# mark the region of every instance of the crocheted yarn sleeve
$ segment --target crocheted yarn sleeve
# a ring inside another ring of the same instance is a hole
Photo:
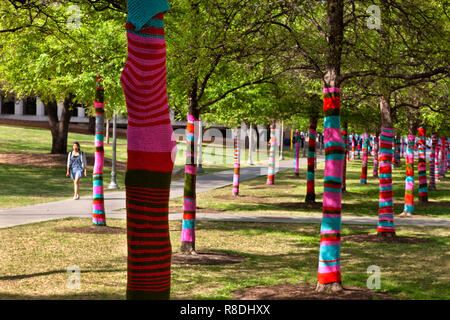
[[[138,31],[145,25],[151,26],[151,18],[159,13],[169,11],[170,6],[167,0],[128,0],[128,17],[127,22],[133,24],[135,27],[135,31]]]

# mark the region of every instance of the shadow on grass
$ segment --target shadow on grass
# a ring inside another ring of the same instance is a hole
[[[0,300],[126,300],[125,289],[123,294],[119,294],[103,292],[94,292],[96,291],[77,293],[60,294],[52,295],[25,295],[4,293],[0,292]]]
[[[68,274],[67,270],[63,270],[62,269],[58,270],[54,270],[45,272],[34,273],[30,274],[15,275],[11,276],[6,276],[0,277],[0,280],[18,280],[31,278],[35,277],[51,275],[56,274]],[[127,270],[125,269],[113,269],[109,270],[83,270],[82,273],[100,273],[119,272],[124,272]]]

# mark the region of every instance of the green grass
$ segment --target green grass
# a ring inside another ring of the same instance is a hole
[[[24,225],[0,230],[0,299],[124,299],[126,283],[126,234],[84,234],[55,232],[56,228],[90,226],[91,220],[74,218]],[[244,262],[228,265],[172,265],[172,299],[232,299],[232,291],[257,285],[268,286],[284,283],[315,283],[317,279],[317,260],[319,245],[319,224],[234,223],[198,221],[196,235],[198,252],[214,250],[248,258]],[[425,244],[394,244],[342,242],[342,277],[344,286],[354,286],[365,288],[368,275],[367,268],[372,265],[380,266],[381,273],[381,289],[377,290],[399,299],[450,299],[450,285],[448,247],[450,243],[450,229],[437,227],[399,227],[396,234],[403,235],[430,238],[433,242]],[[81,268],[81,290],[66,289],[67,267],[75,265]],[[180,221],[172,221],[170,225],[171,239],[174,252],[178,252],[180,245]],[[375,233],[375,227],[343,225],[343,234]],[[109,219],[108,226],[125,228],[125,220]]]
[[[62,167],[43,167],[0,164],[0,181],[2,181],[0,192],[0,208],[3,209],[16,207],[62,200],[73,197],[73,183],[70,177],[66,177],[66,168]],[[88,172],[87,177],[80,178],[80,197],[92,197],[92,172]],[[110,168],[104,168],[104,180],[105,192],[109,192],[107,188],[111,179],[111,172]],[[124,171],[116,170],[116,180],[119,187],[124,188]]]
[[[2,183],[0,189],[0,208],[2,209],[35,204],[65,199],[73,196],[73,185],[71,180],[65,176],[65,168],[56,168],[0,164],[0,179]],[[24,127],[5,125],[0,125],[0,153],[34,153],[45,154],[51,151],[51,134],[48,129]],[[204,145],[203,150],[204,157],[203,162],[204,174],[219,172],[225,170],[233,170],[233,151],[229,148],[216,148],[212,146]],[[68,138],[69,150],[73,141],[79,141],[83,150],[88,154],[94,154],[94,135],[74,133],[70,132]],[[92,191],[92,168],[89,168],[87,177],[80,180],[80,193],[82,197],[91,195]],[[179,142],[177,146],[177,154],[174,168],[184,168],[186,143]],[[117,139],[117,160],[126,161],[127,154],[126,149],[126,139]],[[104,179],[105,187],[110,183],[110,168],[104,167]],[[124,186],[124,171],[117,170],[117,182],[120,186]],[[105,157],[111,158],[112,152],[112,144],[104,144]],[[248,150],[242,149],[242,167],[248,166],[246,161],[248,154]],[[262,164],[267,161],[263,158],[259,159],[256,151],[253,156],[255,164]],[[287,160],[292,156],[292,151],[287,148],[284,153]],[[174,179],[183,179],[183,174],[172,177]]]
[[[276,188],[265,186],[266,180],[265,176],[241,182],[239,189],[240,197],[223,199],[221,197],[231,197],[231,186],[221,188],[197,195],[197,206],[225,210],[225,213],[234,213],[280,215],[303,215],[322,216],[321,204],[313,208],[304,206],[306,191],[306,168],[302,167],[298,179],[290,169],[276,174],[275,184],[279,186],[285,186],[285,188]],[[364,185],[360,184],[361,160],[355,160],[348,163],[347,172],[347,191],[342,194],[342,216],[367,216],[376,217],[378,213],[379,188],[378,179],[372,177],[372,166],[369,165],[368,183]],[[450,218],[450,178],[437,182],[437,191],[429,191],[429,205],[418,205],[418,183],[415,184],[415,214],[431,217],[444,218]],[[394,203],[394,214],[399,214],[403,211],[404,201],[404,186],[405,168],[404,162],[400,168],[394,168],[393,173]],[[316,174],[316,201],[322,203],[324,163],[318,163]],[[177,206],[182,205],[182,198],[172,199],[170,205]]]

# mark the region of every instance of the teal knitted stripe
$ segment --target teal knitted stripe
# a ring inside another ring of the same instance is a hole
[[[142,27],[147,24],[151,25],[152,23],[148,21],[158,13],[165,12],[169,10],[170,6],[167,0],[128,0],[128,17],[127,21],[135,26],[136,30],[137,31],[141,30]]]

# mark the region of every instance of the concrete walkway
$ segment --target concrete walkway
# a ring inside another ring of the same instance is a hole
[[[76,200],[70,199],[28,206],[8,209],[0,210],[0,228],[8,227],[30,223],[70,217],[79,217],[90,218],[92,215],[92,196]],[[232,185],[233,175],[233,169],[210,174],[205,174],[197,177],[197,194],[218,188]],[[126,207],[126,199],[125,190],[119,191],[105,192],[105,202],[106,218],[125,218],[125,213],[117,211]],[[267,174],[267,166],[251,166],[240,168],[240,181],[252,179]],[[173,181],[172,180],[170,198],[175,198],[183,196],[184,186],[184,179]],[[278,161],[278,158],[275,164],[279,165],[278,171],[289,169],[293,167],[293,160],[288,160]],[[307,158],[300,158],[300,166],[306,166]],[[324,161],[324,156],[318,156],[317,161],[320,162]]]
[[[75,200],[71,199],[11,209],[0,210],[0,228],[10,227],[30,223],[72,217],[91,218],[92,197]],[[244,222],[300,223],[321,223],[321,217],[307,216],[279,216],[257,215],[197,213],[197,220],[233,221]],[[197,193],[205,192],[214,189],[232,185],[233,169],[211,174],[207,174],[197,177]],[[118,211],[125,208],[125,190],[112,192],[105,192],[105,206],[107,218],[126,218],[125,211]],[[450,219],[442,219],[432,218],[428,219],[410,218],[399,218],[395,217],[395,226],[437,226],[450,227]],[[267,174],[267,166],[253,166],[251,167],[242,167],[240,173],[240,181],[252,179]],[[345,216],[341,219],[343,224],[353,224],[376,225],[378,221],[377,217],[355,217]],[[184,184],[183,180],[172,181],[170,198],[176,198],[183,195]],[[292,160],[277,161],[280,171],[293,168]],[[182,213],[169,214],[169,220],[181,220]],[[303,168],[306,164],[306,158],[300,158],[300,164]],[[323,162],[324,156],[318,156],[317,161]]]

